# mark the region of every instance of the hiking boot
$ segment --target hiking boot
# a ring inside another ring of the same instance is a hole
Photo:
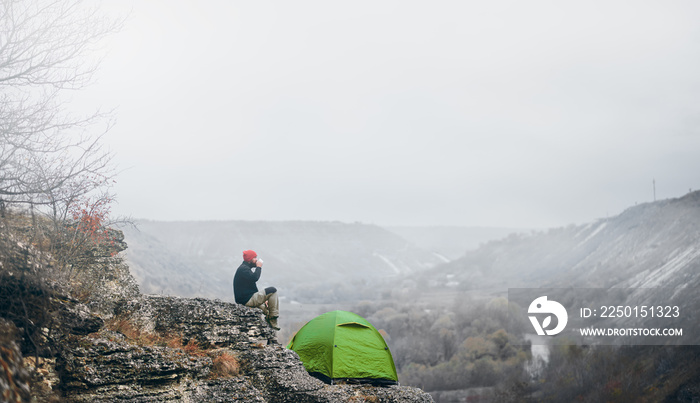
[[[275,317],[266,317],[266,320],[270,327],[274,329],[275,330],[279,331],[280,329],[277,322],[278,316],[273,316]]]

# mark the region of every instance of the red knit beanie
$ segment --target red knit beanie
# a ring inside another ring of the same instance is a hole
[[[243,258],[245,262],[249,262],[253,260],[253,259],[257,257],[257,253],[252,250],[247,250],[243,252]]]

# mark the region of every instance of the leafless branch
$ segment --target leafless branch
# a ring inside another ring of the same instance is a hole
[[[69,113],[63,95],[64,91],[81,89],[90,82],[100,60],[94,56],[102,39],[119,28],[122,22],[102,18],[93,4],[79,0],[4,0],[0,5],[0,200],[8,203],[50,206],[50,210],[57,214],[61,209],[56,205],[69,203],[81,197],[109,186],[114,175],[111,154],[103,149],[101,141],[104,134],[111,126],[109,115],[97,111],[84,117]]]

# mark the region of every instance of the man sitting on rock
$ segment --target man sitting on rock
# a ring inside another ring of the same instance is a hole
[[[251,250],[247,250],[243,252],[243,261],[236,272],[233,281],[234,296],[237,303],[250,307],[256,307],[262,309],[268,323],[274,330],[281,330],[278,326],[277,320],[279,316],[279,303],[277,291],[275,287],[268,287],[259,292],[256,283],[260,277],[263,263],[262,259],[258,259],[257,253]]]

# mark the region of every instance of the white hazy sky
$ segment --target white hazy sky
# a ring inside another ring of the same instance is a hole
[[[242,219],[255,220],[334,220],[380,224],[550,227],[591,221],[653,199],[652,179],[656,180],[657,199],[680,197],[700,185],[700,1],[351,1],[260,1],[104,0],[105,10],[116,15],[132,12],[123,29],[106,43],[108,51],[92,86],[75,102],[116,109],[117,126],[104,138],[122,172],[114,189],[118,197],[117,213],[156,220]]]

